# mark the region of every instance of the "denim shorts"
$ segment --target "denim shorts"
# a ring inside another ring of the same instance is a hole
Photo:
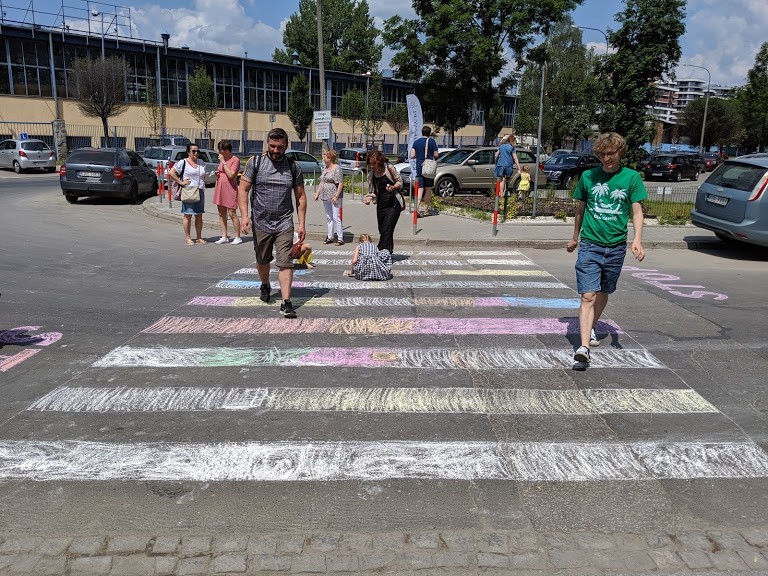
[[[497,165],[494,169],[494,176],[497,178],[508,178],[512,177],[513,173],[513,166],[501,166]]]
[[[426,188],[430,188],[434,187],[434,179],[430,179],[422,176],[417,176],[416,179],[418,183],[420,191]]]
[[[591,292],[602,292],[606,294],[612,294],[616,289],[616,285],[621,272],[627,249],[626,243],[608,247],[598,245],[582,240],[579,244],[576,266],[577,289],[579,294]]]

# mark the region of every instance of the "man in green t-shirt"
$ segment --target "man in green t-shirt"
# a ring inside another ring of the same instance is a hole
[[[634,236],[631,246],[632,253],[641,262],[645,254],[642,245],[643,214],[640,202],[647,198],[646,188],[637,172],[621,165],[621,157],[627,152],[627,145],[619,134],[611,132],[602,134],[598,137],[593,147],[594,154],[600,158],[602,166],[584,172],[574,190],[573,197],[579,201],[576,211],[573,238],[567,242],[567,251],[572,252],[579,246],[576,265],[577,289],[581,296],[579,319],[581,343],[574,355],[575,362],[586,364],[590,362],[590,348],[599,345],[595,328],[608,300],[608,296],[615,291],[626,253],[627,243],[627,226],[631,214],[634,230]]]

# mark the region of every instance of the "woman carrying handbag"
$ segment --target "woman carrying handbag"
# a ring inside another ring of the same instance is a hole
[[[369,193],[364,199],[365,204],[375,203],[377,207],[377,216],[380,239],[378,245],[379,250],[387,250],[392,254],[394,247],[393,234],[401,212],[404,208],[405,202],[401,192],[403,185],[400,175],[388,162],[381,151],[372,151],[366,156]]]
[[[186,245],[205,244],[206,240],[201,237],[203,224],[204,202],[204,187],[205,164],[198,159],[199,149],[197,144],[189,143],[186,148],[188,156],[174,165],[169,172],[169,178],[181,187],[181,199],[182,203],[181,212],[183,216],[183,227]],[[195,224],[196,240],[191,240],[191,224],[192,216],[195,216]]]

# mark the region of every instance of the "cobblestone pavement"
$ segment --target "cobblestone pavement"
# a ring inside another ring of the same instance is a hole
[[[564,533],[449,531],[368,534],[336,533],[288,533],[253,535],[145,535],[54,537],[7,535],[0,537],[0,573],[11,575],[191,575],[262,574],[275,573],[298,574],[428,574],[443,575],[474,574],[541,574],[576,575],[599,574],[768,574],[768,529],[750,529],[739,531],[707,530],[607,534],[591,532]]]

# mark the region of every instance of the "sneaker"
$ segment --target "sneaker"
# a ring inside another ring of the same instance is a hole
[[[590,349],[584,346],[580,346],[574,354],[574,361],[582,363],[590,363]]]
[[[264,302],[269,302],[271,295],[271,287],[269,283],[265,284],[262,284],[260,288],[260,299]]]
[[[230,240],[226,237],[222,236],[221,238],[214,242],[214,243],[219,245],[228,243],[229,241]]]
[[[284,300],[280,307],[281,314],[286,318],[296,318],[297,315],[294,309],[290,300]]]
[[[590,341],[589,343],[591,347],[595,347],[600,345],[600,343],[598,339],[597,338],[594,328],[591,330],[590,337]]]
[[[232,245],[238,245],[244,242],[243,241],[240,237],[235,237],[231,242]]]

